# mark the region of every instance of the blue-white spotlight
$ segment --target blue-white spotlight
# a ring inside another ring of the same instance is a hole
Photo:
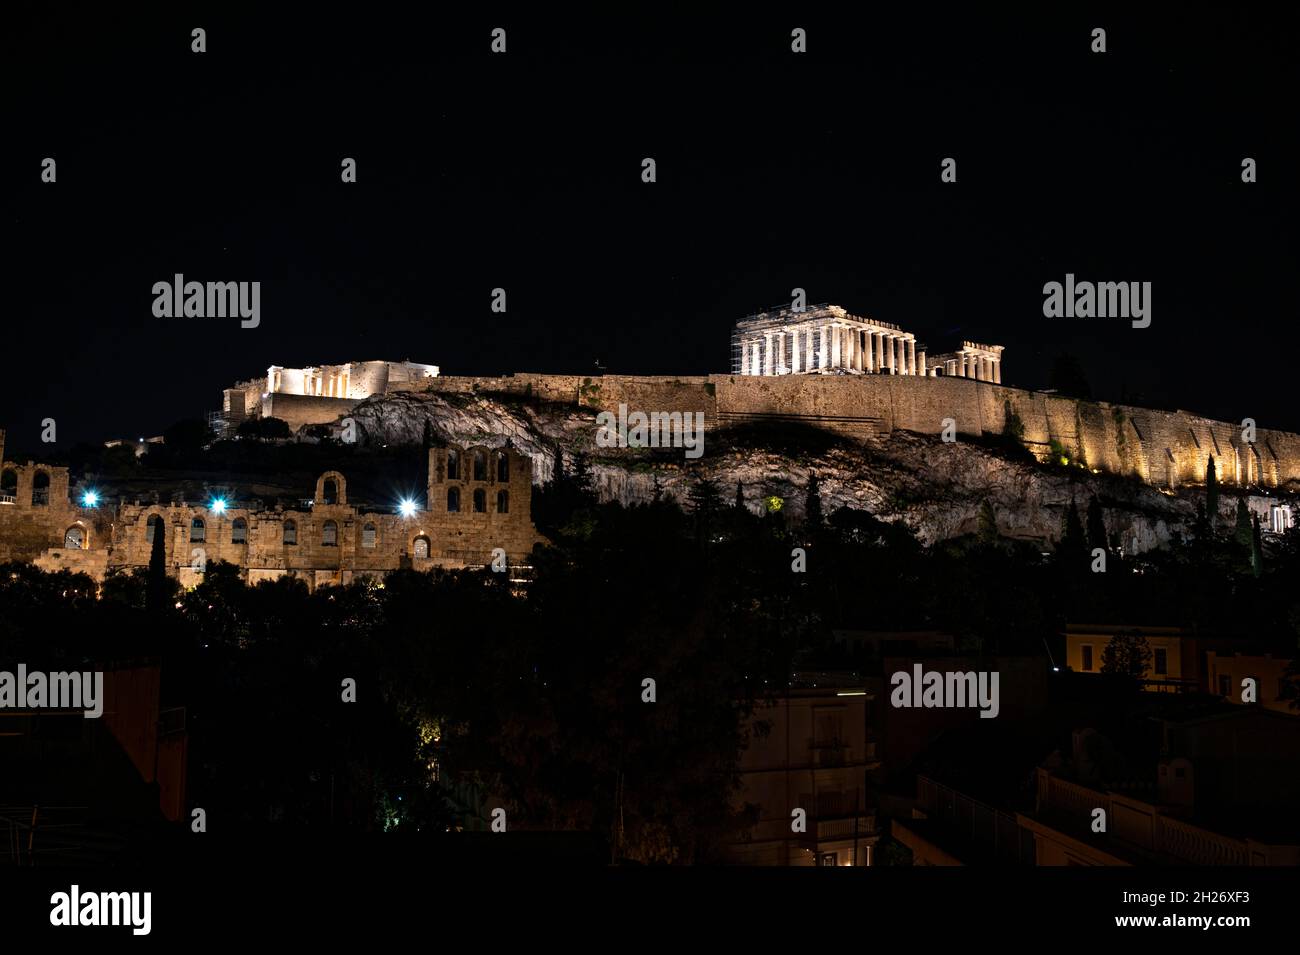
[[[214,513],[221,514],[225,512],[228,503],[222,498],[215,498],[211,504],[211,509]]]
[[[413,516],[416,511],[416,506],[414,501],[410,499],[402,499],[399,504],[399,512],[401,516],[408,517]]]
[[[99,495],[94,491],[87,491],[83,494],[82,501],[82,505],[86,507],[96,507],[99,502]]]

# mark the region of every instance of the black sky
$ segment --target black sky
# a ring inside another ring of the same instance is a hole
[[[916,332],[933,350],[958,337],[1005,344],[1004,382],[1042,388],[1054,357],[1065,350],[1081,359],[1096,395],[1300,431],[1293,385],[1297,310],[1295,35],[1268,7],[1240,14],[1164,7],[1139,20],[1118,13],[950,14],[926,7],[913,18],[789,9],[704,16],[687,6],[652,5],[631,13],[382,12],[371,4],[359,11],[310,6],[295,14],[74,9],[11,21],[5,44],[9,264],[0,419],[13,449],[39,450],[40,419],[56,418],[60,444],[147,433],[218,407],[221,387],[266,369],[389,357],[434,362],[447,374],[588,373],[596,360],[617,373],[688,374],[728,371],[730,325],[739,316],[788,300],[791,288]],[[1138,331],[1122,320],[1045,320],[1041,286],[1069,272],[1082,279],[1152,281],[1153,325]],[[243,331],[236,320],[153,318],[151,285],[179,272],[196,281],[262,281],[262,327]],[[788,52],[792,27],[808,29],[809,53]],[[508,53],[489,53],[491,27],[507,28]],[[359,183],[339,182],[342,157],[358,159]],[[958,159],[958,183],[939,182],[942,157]],[[1089,52],[1092,27],[1107,28],[1108,53]],[[192,27],[207,28],[208,53],[190,53]],[[1242,157],[1258,160],[1259,183],[1240,182]],[[57,158],[58,183],[39,182],[43,157]],[[490,291],[507,289],[508,314],[490,312]],[[645,156],[656,158],[658,183],[639,181]]]

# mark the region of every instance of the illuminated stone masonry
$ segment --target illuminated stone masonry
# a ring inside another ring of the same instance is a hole
[[[915,335],[893,324],[857,317],[838,305],[823,304],[799,310],[782,308],[749,316],[737,322],[732,335],[732,374],[748,376],[776,376],[800,374],[881,374],[932,377],[947,375],[1000,383],[1002,346],[963,341],[960,350],[928,358],[925,346],[918,343]]]
[[[206,563],[219,560],[238,566],[249,583],[285,576],[300,578],[310,587],[345,584],[361,576],[379,576],[402,567],[415,569],[481,567],[492,564],[496,548],[505,552],[506,569],[528,564],[534,544],[545,542],[531,521],[532,459],[510,448],[451,447],[430,449],[427,505],[422,509],[415,501],[395,502],[397,508],[369,508],[349,503],[345,475],[333,471],[320,475],[312,498],[297,507],[253,508],[216,496],[203,503],[93,503],[79,491],[80,506],[68,502],[68,469],[43,465],[0,464],[5,475],[21,475],[20,485],[0,503],[0,560],[26,560],[47,571],[68,570],[85,572],[101,583],[108,572],[148,567],[155,534],[162,532],[167,572],[188,587],[200,581]],[[44,474],[50,483],[36,487],[36,473]]]
[[[222,435],[234,432],[243,421],[252,418],[278,418],[285,421],[295,430],[305,424],[329,423],[362,400],[386,393],[398,386],[406,386],[439,376],[438,366],[407,361],[364,361],[343,364],[290,368],[275,365],[269,366],[266,376],[236,383],[223,391],[221,410],[210,417],[215,429]]]

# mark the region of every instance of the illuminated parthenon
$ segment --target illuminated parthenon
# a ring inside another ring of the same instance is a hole
[[[928,376],[949,375],[1000,383],[1002,347],[963,341],[961,350],[928,361],[925,346],[918,344],[915,335],[894,324],[856,317],[840,306],[822,304],[801,309],[783,308],[753,315],[737,322],[732,335],[732,374],[755,376],[772,376],[794,374],[887,374]]]
[[[997,345],[989,345],[963,340],[961,348],[953,352],[937,355],[932,360],[932,367],[935,372],[948,376],[972,378],[977,380],[1001,383],[1001,357],[1005,346]]]

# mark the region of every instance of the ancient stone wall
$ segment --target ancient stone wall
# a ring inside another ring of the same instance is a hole
[[[352,399],[273,393],[261,401],[263,418],[274,417],[286,421],[292,431],[306,424],[321,424],[333,421],[359,403],[358,399]]]
[[[1055,441],[1071,461],[1111,473],[1135,475],[1154,485],[1170,487],[1203,482],[1211,455],[1222,482],[1276,487],[1300,481],[1300,435],[1259,428],[1254,442],[1244,441],[1242,425],[1215,421],[1184,411],[1169,412],[1037,393],[968,378],[883,375],[688,376],[676,377],[598,376],[594,377],[519,374],[495,378],[442,377],[422,382],[410,389],[447,393],[515,394],[616,412],[622,402],[632,411],[703,411],[707,430],[770,421],[799,422],[866,441],[900,430],[939,435],[950,418],[958,434],[973,436],[1001,433],[1011,412],[1023,424],[1025,445],[1046,461]]]
[[[68,469],[29,462],[22,464],[3,460],[3,432],[0,433],[0,561],[15,560],[32,561],[48,547],[61,547],[70,528],[80,528],[84,546],[103,546],[111,535],[111,525],[104,508],[86,508],[73,503],[69,497],[69,476]]]
[[[67,470],[45,467],[53,476],[50,505],[0,504],[0,560],[31,560],[46,571],[83,571],[100,581],[109,570],[147,567],[153,550],[150,522],[163,534],[165,561],[169,573],[187,587],[198,583],[208,562],[225,561],[245,570],[249,583],[285,576],[299,577],[313,588],[406,567],[423,570],[438,566],[451,568],[490,565],[494,548],[504,549],[509,566],[527,562],[534,545],[543,540],[531,522],[532,459],[511,449],[460,448],[430,450],[428,504],[408,515],[368,510],[348,503],[346,477],[336,471],[322,474],[308,506],[297,509],[256,510],[230,506],[219,512],[208,506],[189,504],[128,504],[90,508],[75,507],[67,501]],[[83,547],[65,547],[65,531],[72,526],[81,527]],[[447,454],[453,449],[462,463],[455,478],[448,477]],[[19,485],[30,495],[30,474],[14,465],[4,465],[23,474]],[[449,510],[447,490],[456,487],[460,509]],[[482,453],[482,467],[474,471],[475,456]]]

